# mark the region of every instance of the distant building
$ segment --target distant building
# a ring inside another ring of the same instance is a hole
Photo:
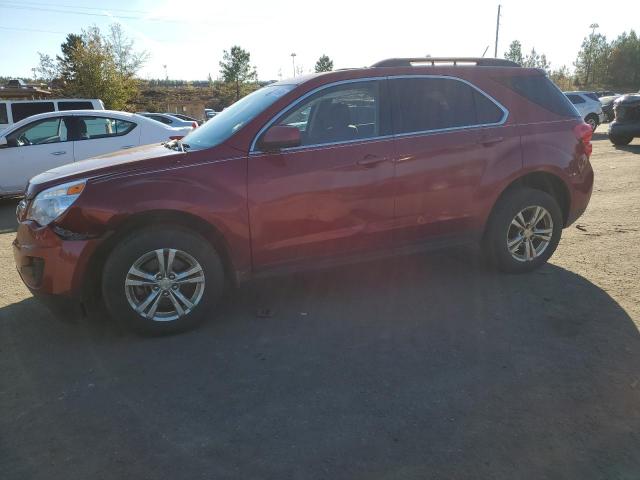
[[[51,91],[42,85],[32,84],[27,84],[22,80],[17,79],[13,80],[9,80],[4,86],[0,86],[0,99],[23,100],[32,100],[45,98],[49,97],[52,93]]]

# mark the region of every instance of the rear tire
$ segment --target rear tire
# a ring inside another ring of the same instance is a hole
[[[158,226],[135,231],[119,242],[108,257],[103,270],[102,281],[102,293],[107,308],[111,316],[137,332],[154,335],[180,332],[192,328],[205,319],[208,312],[218,301],[224,289],[224,271],[221,259],[211,244],[199,235],[187,229],[171,226]]]
[[[556,201],[551,195],[539,190],[524,187],[507,191],[499,200],[489,218],[483,240],[483,252],[490,264],[499,270],[509,273],[522,273],[531,271],[546,263],[554,252],[559,242],[563,226],[563,218],[561,210]]]
[[[621,146],[628,145],[633,139],[633,137],[620,136],[614,135],[609,135],[609,138],[612,143],[617,146]]]

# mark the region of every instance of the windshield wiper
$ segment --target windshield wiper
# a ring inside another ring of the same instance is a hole
[[[191,148],[189,144],[184,143],[180,141],[179,143],[181,147],[182,151],[184,151],[185,152]]]

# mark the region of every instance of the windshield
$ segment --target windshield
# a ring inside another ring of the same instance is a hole
[[[264,87],[244,97],[210,119],[202,126],[194,130],[185,137],[182,143],[190,149],[200,150],[218,145],[226,140],[250,121],[257,115],[295,87],[295,85],[274,85]]]

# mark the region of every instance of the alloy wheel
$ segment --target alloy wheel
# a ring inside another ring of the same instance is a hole
[[[184,251],[166,248],[148,252],[137,259],[129,269],[125,279],[125,293],[130,306],[142,317],[156,321],[171,321],[176,320],[188,314],[199,304],[203,297],[205,285],[205,279],[204,270],[197,260]]]
[[[530,206],[521,210],[513,219],[507,230],[507,248],[514,259],[520,262],[527,262],[532,261],[539,257],[547,248],[551,242],[554,227],[551,215],[546,209],[540,206]]]

